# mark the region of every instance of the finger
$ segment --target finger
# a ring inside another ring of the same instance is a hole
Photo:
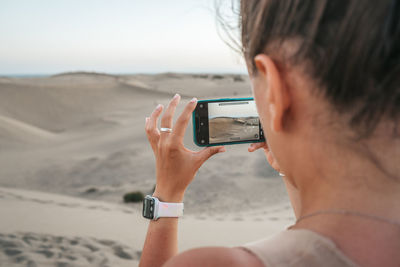
[[[273,169],[274,169],[279,172],[280,172],[280,168],[277,162],[274,158],[272,154],[269,151],[267,154],[267,160]]]
[[[160,136],[160,133],[157,127],[157,122],[160,115],[163,109],[163,108],[162,104],[158,105],[149,118],[146,118],[145,130],[149,141],[154,151],[155,146],[159,143],[158,142]]]
[[[274,158],[271,153],[268,153],[267,158],[268,161],[273,168],[278,171],[280,170],[279,165],[278,165],[276,160]]]
[[[180,100],[180,95],[178,94],[176,94],[172,99],[169,104],[164,113],[164,114],[161,119],[161,127],[166,128],[172,128],[173,117],[177,106]],[[171,133],[165,132],[166,135],[168,135]]]
[[[145,120],[145,127],[146,135],[151,146],[154,152],[156,147],[155,146],[159,137],[160,136],[156,137],[155,138],[154,134],[151,134],[149,130],[148,131],[149,125],[148,127],[150,118],[148,117],[146,117]]]
[[[266,147],[266,143],[265,142],[261,142],[259,143],[253,143],[249,146],[248,150],[249,152],[253,152],[261,148],[265,148]]]
[[[225,147],[221,146],[217,146],[215,147],[208,147],[198,152],[197,151],[201,164],[202,164],[212,156],[218,153],[226,152]]]
[[[177,120],[174,126],[173,131],[173,138],[174,138],[178,141],[184,140],[183,139],[184,135],[189,121],[192,115],[193,110],[196,108],[197,100],[196,98],[193,98],[186,106],[182,113]]]
[[[151,115],[149,119],[149,120],[148,124],[150,129],[155,130],[157,129],[157,123],[158,119],[161,114],[163,109],[163,105],[159,104],[154,110]]]

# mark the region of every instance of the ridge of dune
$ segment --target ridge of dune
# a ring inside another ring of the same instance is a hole
[[[60,73],[50,76],[50,78],[60,77],[65,76],[83,76],[81,75],[88,76],[95,76],[97,77],[102,76],[116,78],[119,76],[115,75],[114,75],[106,73],[96,72],[78,71],[74,71],[70,72],[64,72]]]
[[[0,76],[0,84],[4,83],[7,84],[5,83],[9,83],[13,82],[13,79],[9,77],[4,76]]]
[[[0,115],[0,130],[2,138],[12,139],[20,141],[26,141],[31,140],[32,137],[41,138],[39,139],[48,140],[54,138],[55,134],[38,127],[18,120],[8,117]]]
[[[156,94],[160,96],[172,97],[171,96],[175,93],[161,90],[154,86],[152,86],[142,81],[135,79],[119,79],[119,83],[124,86],[128,87],[139,92],[141,92],[149,94]],[[192,97],[190,95],[180,92],[181,97],[186,98]]]
[[[138,88],[136,87],[147,89],[153,89],[155,88],[145,83],[144,82],[137,79],[120,79],[119,82],[125,85],[134,86],[132,87]]]

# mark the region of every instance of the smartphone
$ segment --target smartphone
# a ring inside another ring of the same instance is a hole
[[[208,146],[227,145],[245,143],[263,142],[265,141],[263,132],[256,108],[255,102],[253,98],[228,98],[225,99],[199,100],[195,109],[192,115],[193,125],[193,134],[195,144],[199,146]]]

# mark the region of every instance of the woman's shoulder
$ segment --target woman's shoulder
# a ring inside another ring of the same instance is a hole
[[[218,267],[225,266],[234,267],[238,266],[260,267],[264,267],[264,266],[260,259],[251,253],[241,248],[215,247],[206,247],[202,248],[198,248],[189,250],[182,253],[170,259],[163,267],[178,267],[183,266],[200,267],[207,266],[211,267],[215,266]]]
[[[339,266],[357,266],[354,262],[345,255],[336,245],[332,240],[317,233],[306,229],[297,229],[295,230],[287,230],[279,233],[271,237],[244,245],[243,248],[254,254],[256,256],[262,261],[265,266],[307,266],[311,267],[316,266],[326,266],[330,267]]]
[[[210,247],[199,248],[186,251],[170,259],[165,265],[177,267],[182,266],[227,266],[231,267],[240,266],[268,267],[285,266],[303,266],[312,267],[317,266],[336,267],[336,266],[347,267],[358,266],[346,256],[336,245],[332,240],[317,233],[309,230],[301,229],[295,230],[287,230],[265,239],[246,244],[238,248]]]

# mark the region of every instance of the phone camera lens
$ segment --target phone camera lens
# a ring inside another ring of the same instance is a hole
[[[204,122],[200,122],[200,125],[203,126],[204,126]]]
[[[203,108],[203,104],[200,104],[199,107],[202,108]]]
[[[202,138],[201,143],[204,144],[205,142],[204,138],[203,140]]]

